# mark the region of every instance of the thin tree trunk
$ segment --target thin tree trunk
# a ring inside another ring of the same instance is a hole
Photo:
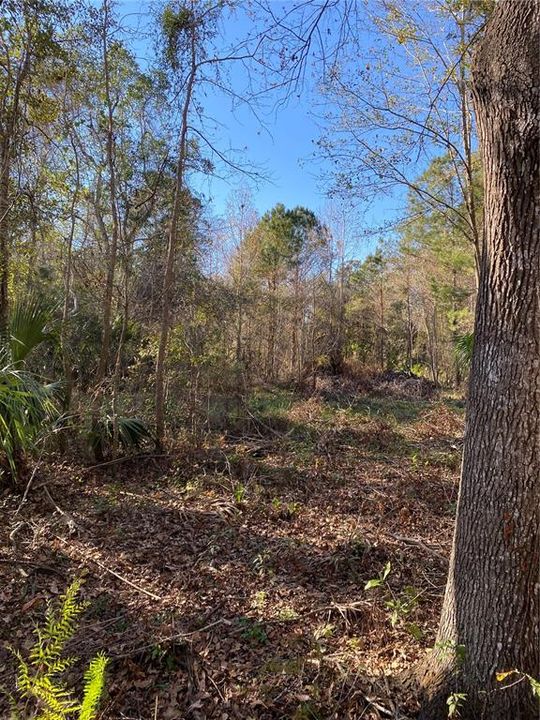
[[[277,282],[276,273],[274,272],[269,282],[270,304],[269,333],[268,337],[267,366],[266,376],[271,383],[275,378],[275,366],[277,323],[277,315],[278,311],[277,302]]]
[[[293,315],[291,339],[291,371],[294,378],[299,380],[300,371],[299,354],[300,319],[299,306],[299,293],[300,277],[299,260],[297,260],[294,271],[293,310]]]
[[[191,30],[191,64],[186,86],[181,122],[173,204],[168,234],[168,239],[162,298],[162,309],[158,352],[156,362],[155,390],[156,434],[157,445],[162,445],[165,431],[165,377],[167,349],[170,326],[170,307],[175,274],[174,269],[176,252],[178,244],[178,233],[182,204],[184,199],[185,167],[187,152],[188,118],[197,71],[196,50],[196,30],[194,26]]]
[[[467,81],[467,71],[466,67],[468,59],[464,53],[459,62],[459,79],[458,86],[460,99],[461,121],[461,130],[465,159],[466,176],[465,189],[465,203],[469,216],[471,231],[475,247],[475,262],[477,263],[480,255],[482,238],[479,226],[478,215],[474,190],[473,156],[471,143],[472,129],[472,123],[469,90],[469,85]],[[463,1],[462,6],[462,17],[459,23],[461,48],[466,48],[466,42],[465,25],[470,7]]]
[[[69,354],[67,337],[68,329],[69,312],[72,283],[72,263],[73,247],[76,224],[76,213],[75,211],[78,200],[80,187],[80,177],[79,160],[76,146],[72,138],[70,138],[75,161],[75,177],[76,183],[72,194],[72,198],[70,206],[70,231],[67,240],[67,253],[64,274],[64,300],[62,314],[60,334],[60,341],[65,382],[64,405],[65,412],[70,410],[71,402],[73,387],[73,376]]]
[[[107,128],[106,151],[109,176],[109,183],[110,205],[112,221],[112,229],[107,262],[107,271],[103,304],[102,329],[102,340],[96,380],[98,385],[102,383],[106,375],[109,362],[111,331],[111,322],[114,282],[118,252],[119,224],[117,200],[115,157],[114,112],[111,94],[108,37],[109,5],[108,0],[104,0],[103,6],[104,12],[102,40],[102,44],[105,90],[105,94],[107,109]]]
[[[406,303],[407,307],[407,370],[412,373],[413,347],[413,327],[412,318],[411,295],[410,272],[408,269],[406,274],[407,284],[406,291],[407,295],[407,299]]]
[[[343,373],[343,361],[345,333],[345,296],[344,292],[345,278],[345,241],[343,236],[340,241],[340,246],[339,250],[340,254],[340,262],[338,286],[338,306],[337,321],[338,327],[336,341],[336,347],[334,352],[333,371],[338,374]]]
[[[243,318],[244,313],[242,293],[242,289],[238,287],[237,302],[237,309],[236,332],[236,345],[235,358],[237,367],[240,368],[243,356],[242,347]]]
[[[13,154],[16,150],[16,135],[20,112],[20,103],[21,93],[31,67],[31,37],[26,24],[27,36],[27,44],[23,51],[24,56],[15,79],[7,75],[5,92],[14,91],[10,109],[0,123],[0,136],[1,140],[0,149],[0,332],[4,332],[8,327],[9,309],[10,232],[9,221],[9,215],[11,208],[11,201],[9,195],[10,188],[11,164]],[[14,81],[13,88],[8,85],[10,80]]]
[[[0,159],[0,271],[0,331],[5,331],[8,323],[8,293],[9,271],[10,256],[9,249],[9,213],[10,209],[9,188],[10,169],[11,165],[10,160],[10,146],[9,139],[5,138],[1,148]]]
[[[383,281],[381,277],[379,288],[379,301],[380,323],[379,334],[380,332],[379,344],[380,362],[380,366],[382,373],[386,368],[386,354],[385,331],[385,315],[384,298]]]
[[[447,716],[446,698],[455,691],[467,695],[459,712],[462,720],[538,720],[539,707],[526,680],[513,676],[504,690],[496,680],[496,672],[515,670],[540,678],[540,296],[540,231],[538,213],[538,191],[540,184],[540,116],[537,86],[540,75],[540,4],[535,0],[499,0],[477,51],[473,66],[473,93],[480,134],[485,176],[485,226],[469,397],[469,409],[455,535],[445,598],[435,652],[420,673],[425,699],[422,720],[438,720]]]

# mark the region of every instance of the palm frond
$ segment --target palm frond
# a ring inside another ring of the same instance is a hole
[[[58,414],[58,396],[60,387],[58,383],[45,384],[35,375],[26,369],[25,362],[30,352],[35,349],[44,341],[52,337],[54,308],[38,297],[31,295],[15,304],[11,314],[8,333],[0,338],[0,452],[4,457],[4,466],[8,468],[13,478],[17,478],[17,466],[22,454],[33,449],[37,440],[48,426],[50,421]]]
[[[30,295],[16,303],[12,311],[9,322],[9,344],[11,352],[12,362],[17,363],[24,361],[30,352],[43,342],[51,338],[53,334],[54,322],[53,323],[54,309],[39,296]]]
[[[12,474],[16,476],[18,454],[31,450],[47,425],[58,412],[57,400],[54,394],[54,388],[42,384],[37,377],[31,373],[12,364],[6,364],[4,355],[4,363],[0,365],[0,448],[4,454]]]
[[[464,368],[469,368],[471,363],[474,343],[474,333],[470,332],[458,336],[455,341],[454,346],[456,357],[460,365]]]
[[[155,439],[147,424],[141,418],[120,416],[116,418],[118,437],[118,442],[125,450],[138,449],[147,441],[155,443]],[[93,426],[89,436],[90,444],[94,453],[103,453],[107,448],[111,446],[114,438],[114,416],[106,415],[98,420]]]

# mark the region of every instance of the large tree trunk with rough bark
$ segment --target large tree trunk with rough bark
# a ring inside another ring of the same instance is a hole
[[[448,716],[447,697],[453,693],[466,694],[459,711],[462,720],[538,720],[539,706],[526,679],[514,674],[506,683],[497,682],[496,673],[513,669],[540,678],[540,265],[539,193],[540,117],[539,107],[540,55],[540,2],[536,0],[500,0],[479,44],[472,67],[473,91],[485,173],[485,222],[465,446],[455,535],[445,598],[436,647],[420,674],[424,695],[423,720],[440,720]]]

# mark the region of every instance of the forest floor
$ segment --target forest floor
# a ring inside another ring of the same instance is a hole
[[[6,648],[8,642],[23,652],[31,646],[33,626],[42,620],[47,601],[59,596],[73,577],[84,576],[83,597],[90,602],[70,651],[82,659],[73,671],[80,684],[81,666],[102,648],[110,658],[107,694],[99,717],[108,720],[275,719],[305,720],[415,717],[414,700],[400,695],[396,679],[432,646],[444,587],[455,507],[463,427],[463,405],[451,399],[405,399],[389,393],[336,392],[331,388],[306,398],[282,389],[262,391],[250,401],[251,429],[239,435],[214,433],[198,448],[178,446],[169,457],[146,457],[97,468],[51,459],[39,467],[28,501],[16,513],[21,498],[5,491],[1,494],[0,563],[0,686],[14,688],[14,660]],[[365,583],[380,576],[389,567],[386,581],[366,591]]]

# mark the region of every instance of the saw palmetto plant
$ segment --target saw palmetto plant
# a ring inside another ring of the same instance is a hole
[[[44,342],[52,337],[53,310],[37,298],[30,297],[16,305],[13,309],[7,329],[0,338],[0,448],[3,456],[1,462],[7,472],[16,479],[21,460],[24,454],[32,449],[58,412],[57,399],[60,383],[44,383],[40,377],[27,368],[27,357]]]

